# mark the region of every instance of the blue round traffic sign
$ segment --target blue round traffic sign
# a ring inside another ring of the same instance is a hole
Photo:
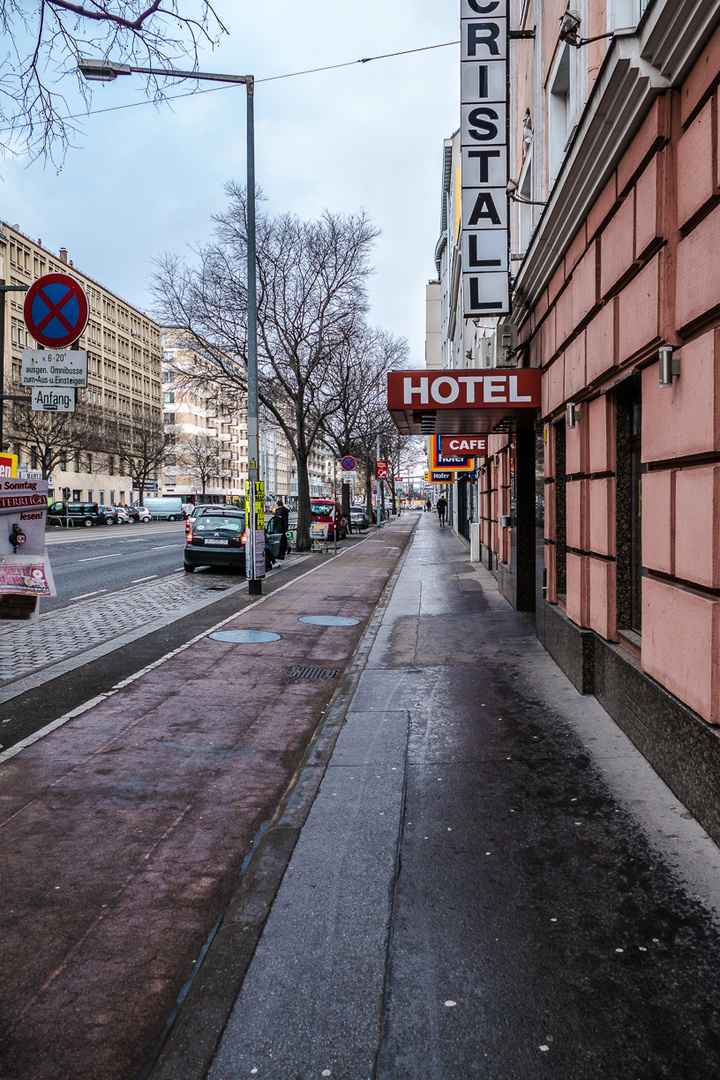
[[[29,332],[36,341],[48,348],[63,349],[78,340],[87,324],[89,311],[86,294],[78,282],[64,274],[48,274],[35,281],[26,294],[24,305],[24,317]]]
[[[356,468],[356,461],[354,457],[347,455],[341,461],[341,469],[344,471],[354,471]]]

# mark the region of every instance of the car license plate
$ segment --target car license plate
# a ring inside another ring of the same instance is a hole
[[[230,543],[228,539],[219,539],[205,538],[205,546],[211,545],[218,546],[226,546]]]

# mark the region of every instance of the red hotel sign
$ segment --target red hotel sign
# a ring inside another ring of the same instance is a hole
[[[388,406],[390,410],[484,409],[497,408],[540,408],[540,369],[517,369],[502,371],[495,369],[464,369],[444,370],[396,371],[388,373]]]

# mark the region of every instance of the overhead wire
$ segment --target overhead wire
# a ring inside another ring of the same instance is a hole
[[[444,48],[461,44],[458,40],[439,44],[398,51],[386,54],[380,54],[351,61],[279,75],[254,79],[256,84],[286,79],[363,64],[378,60],[393,58],[401,56]],[[98,109],[91,109],[84,113],[68,115],[59,119],[66,120],[79,120],[89,116],[102,114],[142,106],[152,103],[151,99],[146,98],[140,101]],[[229,89],[230,84],[197,89],[183,93],[163,96],[163,101],[170,102],[188,97]]]

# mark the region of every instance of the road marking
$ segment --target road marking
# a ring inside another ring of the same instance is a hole
[[[103,559],[107,559],[121,556],[121,553],[112,553],[114,554],[103,555],[94,557],[90,557],[78,560],[79,563],[90,561],[97,561]]]
[[[101,589],[78,596],[71,598],[75,601],[87,598],[107,592],[107,589]]]
[[[154,579],[159,575],[155,574],[139,579],[135,579],[130,583],[132,584],[145,582]]]

